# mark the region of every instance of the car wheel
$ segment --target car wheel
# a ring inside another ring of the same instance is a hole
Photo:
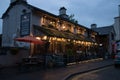
[[[117,68],[118,68],[119,65],[118,64],[114,64],[114,67]]]

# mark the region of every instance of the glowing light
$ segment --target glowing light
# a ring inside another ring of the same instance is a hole
[[[104,44],[99,44],[99,46],[102,46]]]
[[[57,41],[61,41],[61,39],[59,38],[57,38]]]
[[[73,42],[76,42],[74,39]]]
[[[53,40],[56,40],[56,37],[53,37]]]
[[[52,24],[52,22],[49,23]]]
[[[78,43],[81,43],[81,41],[78,41]]]
[[[70,39],[67,40],[70,41]]]
[[[62,41],[66,41],[63,37],[62,40]]]
[[[36,37],[37,40],[41,40],[41,38],[40,37]]]
[[[65,29],[65,26],[61,27],[64,29]]]
[[[45,36],[41,39],[46,40],[47,40],[47,36]]]
[[[83,40],[81,43],[82,44],[84,44]]]
[[[97,43],[94,44],[97,45]]]

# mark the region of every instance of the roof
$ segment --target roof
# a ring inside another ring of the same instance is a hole
[[[7,14],[11,8],[18,4],[21,4],[29,8],[29,10],[30,8],[32,12],[39,11],[37,12],[41,12],[48,15],[52,16],[61,20],[63,20],[71,23],[77,26],[85,28],[86,30],[93,31],[93,30],[90,29],[80,24],[73,22],[68,19],[60,17],[59,15],[55,15],[51,13],[36,7],[31,5],[26,2],[22,1],[24,2],[20,2],[19,0],[15,2],[10,4],[10,5],[6,11],[2,16],[3,19]],[[71,34],[71,36],[74,34],[69,33],[69,34],[64,32],[64,36],[61,34],[63,33],[58,32],[58,31],[52,30],[53,31],[52,34],[48,34],[52,32],[51,31],[50,29],[46,29],[48,30],[48,32],[46,31],[47,34],[57,36],[62,37],[66,36],[64,37],[68,37],[69,35],[69,39]],[[80,39],[77,35],[77,38],[75,34],[74,37],[75,39],[79,38]],[[57,31],[58,33],[57,35],[56,33]],[[40,29],[43,30],[44,32],[44,29]],[[53,33],[54,31],[55,33]],[[86,40],[88,40],[87,38]],[[95,32],[96,31],[94,31],[94,32]],[[65,36],[65,34],[66,34],[66,35]],[[62,36],[61,36],[61,35],[62,35]]]
[[[57,16],[51,13],[41,9],[31,5],[26,2],[22,2],[17,1],[12,3],[11,3],[9,7],[8,7],[6,11],[2,16],[2,19],[9,11],[9,10],[17,4],[21,4],[22,3],[22,5],[26,6],[32,10],[32,11],[36,11],[34,10],[42,12],[46,14],[48,14],[52,16],[57,17]]]
[[[93,30],[97,31],[99,34],[100,35],[107,35],[114,29],[112,24],[111,26],[107,26],[95,28]]]
[[[86,29],[90,29],[82,25],[71,21],[67,19],[63,18],[58,15],[55,15],[51,13],[41,9],[29,4],[28,3],[23,1],[24,2],[16,1],[16,2],[9,4],[11,5],[7,8],[6,12],[2,15],[2,18],[4,18],[12,7],[13,7],[17,4],[21,4],[22,2],[22,5],[26,6],[32,10],[34,13],[34,11],[43,12],[44,14],[48,14],[49,15],[60,19],[65,21],[69,22],[78,26],[80,26]]]
[[[64,9],[67,10],[65,7],[61,7],[60,10]]]

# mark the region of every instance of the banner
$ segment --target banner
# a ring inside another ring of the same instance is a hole
[[[30,35],[30,15],[31,17],[30,13],[26,13],[23,15],[21,15],[21,22],[20,31],[20,35],[21,37]]]

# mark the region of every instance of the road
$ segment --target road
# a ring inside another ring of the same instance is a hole
[[[111,67],[108,67],[97,70],[86,73],[78,75],[75,76],[68,80],[120,80],[120,68],[116,68],[113,66],[109,66]]]
[[[83,62],[82,63],[68,66],[59,68],[48,69],[32,68],[30,69],[32,70],[25,69],[23,68],[20,72],[19,69],[17,67],[13,67],[3,68],[0,73],[0,80],[65,80],[69,78],[69,76],[75,73],[82,73],[88,71],[90,71],[94,69],[94,70],[100,68],[107,66],[109,66],[113,64],[113,60],[109,59],[110,60],[100,60],[102,59],[99,60]]]

